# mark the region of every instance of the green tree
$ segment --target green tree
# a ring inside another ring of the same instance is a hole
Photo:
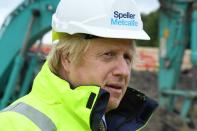
[[[147,46],[154,47],[158,47],[159,43],[158,37],[159,25],[159,12],[158,10],[156,11],[151,13],[147,15],[143,14],[142,15],[142,20],[144,24],[144,29],[148,34],[150,36],[151,40],[147,41],[143,40],[137,40],[137,44],[140,46]]]

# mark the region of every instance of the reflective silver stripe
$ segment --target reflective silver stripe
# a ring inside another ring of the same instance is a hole
[[[13,111],[21,114],[27,117],[28,118],[35,124],[43,131],[56,131],[56,127],[55,125],[50,118],[38,110],[24,103],[19,103],[15,105],[11,105],[6,108],[2,110],[3,112],[8,111]]]

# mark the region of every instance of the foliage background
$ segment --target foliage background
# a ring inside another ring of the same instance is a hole
[[[159,31],[159,10],[157,10],[147,15],[143,14],[142,14],[141,18],[142,16],[142,20],[144,24],[144,29],[148,34],[151,38],[152,39],[148,41],[142,40],[138,40],[136,41],[138,46],[153,47],[158,47],[159,45],[158,35]]]

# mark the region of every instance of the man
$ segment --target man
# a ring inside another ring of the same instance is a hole
[[[130,79],[133,57],[135,52],[134,47],[134,39],[149,39],[148,35],[143,31],[141,19],[135,3],[131,0],[111,0],[107,1],[101,0],[61,0],[54,15],[52,20],[53,38],[57,44],[53,49],[43,67],[35,79],[33,85],[32,90],[29,94],[13,103],[13,104],[3,110],[0,115],[0,130],[37,130],[50,131],[54,130],[61,131],[99,131],[103,130],[114,131],[132,131],[139,130],[147,122],[153,111],[156,107],[157,103],[147,97],[143,94],[131,88],[127,88]]]

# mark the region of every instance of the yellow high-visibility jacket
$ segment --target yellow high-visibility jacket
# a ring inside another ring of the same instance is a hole
[[[97,131],[100,121],[103,115],[109,99],[109,93],[97,86],[80,86],[73,89],[70,86],[68,82],[60,78],[51,72],[48,66],[48,63],[46,62],[39,73],[36,77],[34,81],[32,91],[27,95],[19,99],[0,112],[0,131],[56,131]],[[157,103],[145,96],[141,93],[133,89],[129,88],[126,93],[118,108],[109,112],[105,114],[107,126],[107,131],[134,131],[140,129],[147,122],[153,111],[157,107]]]

